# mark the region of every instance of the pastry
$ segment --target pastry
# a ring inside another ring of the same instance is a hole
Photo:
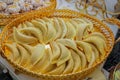
[[[102,37],[95,36],[91,36],[83,40],[86,42],[88,42],[94,44],[100,52],[102,54],[106,53],[104,52],[106,47],[106,42],[102,39],[100,38]]]
[[[29,3],[24,3],[22,7],[21,5],[21,10],[25,12],[29,11],[33,9],[33,5],[32,5]]]
[[[20,11],[20,7],[18,5],[14,4],[13,5],[9,5],[6,9],[5,11],[11,14],[18,14]]]
[[[24,6],[25,2],[24,4],[24,0],[14,0],[13,4],[15,4],[21,7]]]
[[[30,55],[26,49],[22,46],[18,44],[17,43],[17,47],[20,53],[20,57],[21,57],[19,62],[19,66],[20,65],[24,67],[26,67],[30,65]],[[29,58],[29,59],[28,60],[28,58]]]
[[[7,4],[5,2],[0,1],[0,11],[4,10],[5,8],[6,10]]]
[[[28,36],[22,33],[14,27],[14,31],[13,36],[14,36],[14,40],[19,43],[23,43],[28,44],[36,42],[38,40],[34,37],[30,36]]]
[[[17,48],[17,47],[16,43],[11,44],[13,45],[7,44],[5,44],[10,51],[12,52],[10,55],[10,59],[12,59],[16,61],[17,62],[19,62],[20,58],[20,56],[19,58],[20,54]]]
[[[32,0],[31,3],[35,8],[40,6],[44,4],[45,3],[41,0]]]
[[[24,0],[25,2],[30,3],[33,1],[31,0]]]
[[[92,58],[91,59],[92,53],[92,49],[90,45],[90,44],[80,41],[76,41],[76,42],[78,46],[78,47],[82,48],[84,52],[88,62],[90,62]]]
[[[62,33],[61,38],[64,38],[67,32],[67,26],[62,18],[58,18],[58,20],[62,30]]]
[[[32,24],[41,31],[43,36],[45,36],[47,33],[47,28],[45,22],[41,20],[32,20],[31,23]],[[42,40],[43,40],[43,39],[42,38]]]
[[[70,52],[71,50],[71,56],[72,54],[74,65],[72,73],[73,71],[73,73],[80,70],[81,68],[81,59],[79,55],[78,54],[77,55],[75,51],[71,49]],[[79,62],[79,63],[78,64],[78,62]]]
[[[62,31],[62,27],[61,29],[60,24],[57,18],[54,18],[53,22],[55,27],[56,33],[57,31],[55,38],[56,39],[61,37]]]
[[[42,38],[42,36],[41,38],[42,34],[41,31],[36,28],[32,27],[24,27],[26,28],[21,28],[23,29],[19,30],[25,34],[33,35],[34,37],[38,38],[38,39],[41,43]]]
[[[69,22],[66,22],[67,30],[67,32],[65,38],[67,38],[74,39],[76,34],[76,30],[74,26]]]
[[[55,42],[51,42],[50,44],[52,52],[51,63],[51,64],[55,64],[60,56],[60,49],[57,43]]]
[[[12,4],[13,2],[13,0],[0,0],[8,4]]]

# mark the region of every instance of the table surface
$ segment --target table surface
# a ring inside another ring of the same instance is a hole
[[[32,77],[28,75],[21,74],[17,75],[15,75],[14,70],[14,68],[4,59],[0,56],[0,60],[10,71],[13,76],[15,76],[15,80],[37,80],[37,79]],[[71,10],[80,11],[76,9],[74,2],[69,3],[64,0],[57,0],[57,9],[73,9]],[[116,34],[118,29],[117,29],[116,25],[108,24],[108,25],[111,29],[113,32],[115,36]],[[96,80],[100,80],[105,80],[104,75],[102,75],[101,71],[100,73],[101,70],[102,64],[101,67],[96,70],[95,69],[95,73],[94,71],[93,74],[98,73],[104,77],[101,79],[102,78]],[[105,71],[106,76],[108,76],[108,73]],[[97,79],[93,79],[91,80],[95,80]],[[89,75],[92,76],[94,75]],[[73,1],[75,0],[71,0]],[[107,1],[109,0],[105,0]],[[109,9],[109,8],[108,7],[108,9]],[[110,10],[111,10],[111,9],[110,8]],[[99,70],[98,71],[98,69],[99,69]],[[95,75],[95,77],[96,77],[96,76]]]

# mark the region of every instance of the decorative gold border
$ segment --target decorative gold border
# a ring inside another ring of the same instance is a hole
[[[111,18],[106,18],[105,21],[106,21],[113,24],[117,25],[117,26],[120,30],[120,20],[117,19],[113,17]],[[114,42],[116,43],[120,41],[120,37]]]
[[[77,12],[70,10],[55,10],[54,13],[52,13],[48,10],[49,11],[45,10],[47,11],[35,11],[31,13],[26,14],[17,18],[10,23],[3,29],[0,40],[1,40],[2,51],[3,53],[2,53],[5,59],[12,64],[15,68],[21,72],[26,73],[24,74],[28,74],[32,76],[38,77],[43,80],[73,80],[82,79],[92,72],[95,68],[101,64],[108,56],[112,49],[114,44],[114,37],[113,33],[108,26],[107,26],[102,22],[95,18],[91,16]],[[93,21],[94,27],[95,27],[104,35],[107,41],[107,46],[106,55],[101,57],[101,59],[95,64],[91,67],[90,68],[86,68],[83,70],[79,72],[69,74],[61,75],[53,75],[39,74],[35,72],[29,70],[23,67],[18,65],[19,64],[16,64],[4,55],[5,52],[4,51],[4,41],[7,35],[9,35],[9,30],[12,29],[13,26],[16,26],[21,23],[27,20],[28,21],[32,19],[38,18],[42,18],[40,17],[53,17],[68,18],[85,18],[91,21],[92,23]]]
[[[108,22],[110,22],[110,23],[118,25],[118,28],[120,28],[120,20],[119,20],[115,18],[108,18],[104,19]]]

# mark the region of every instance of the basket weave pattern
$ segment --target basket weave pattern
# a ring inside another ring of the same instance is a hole
[[[21,72],[32,75],[33,76],[39,77],[40,79],[41,80],[76,80],[85,78],[85,76],[89,74],[98,66],[107,58],[113,47],[114,43],[114,36],[111,30],[104,24],[100,21],[95,18],[88,15],[83,14],[70,10],[55,10],[54,13],[48,10],[49,11],[35,11],[31,13],[28,13],[24,15],[19,17],[20,18],[17,18],[7,25],[3,30],[1,36],[1,44],[4,58],[6,58],[15,68]],[[53,75],[39,74],[37,73],[24,68],[25,67],[20,66],[17,64],[16,64],[9,59],[4,55],[4,45],[6,37],[11,33],[13,26],[16,26],[21,23],[27,21],[37,18],[41,18],[42,17],[51,17],[49,18],[53,17],[68,18],[85,18],[89,20],[93,23],[95,28],[104,35],[107,41],[107,50],[105,56],[101,56],[101,59],[91,67],[90,68],[86,68],[79,72],[69,74],[61,75]]]

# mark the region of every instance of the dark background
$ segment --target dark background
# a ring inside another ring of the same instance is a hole
[[[104,68],[108,71],[110,71],[112,68],[113,67],[117,65],[120,61],[120,41],[116,44],[115,44],[113,49],[106,62],[105,63]],[[117,38],[120,37],[120,28],[118,31],[115,39],[119,39]],[[120,15],[119,14],[118,19],[120,19]]]

